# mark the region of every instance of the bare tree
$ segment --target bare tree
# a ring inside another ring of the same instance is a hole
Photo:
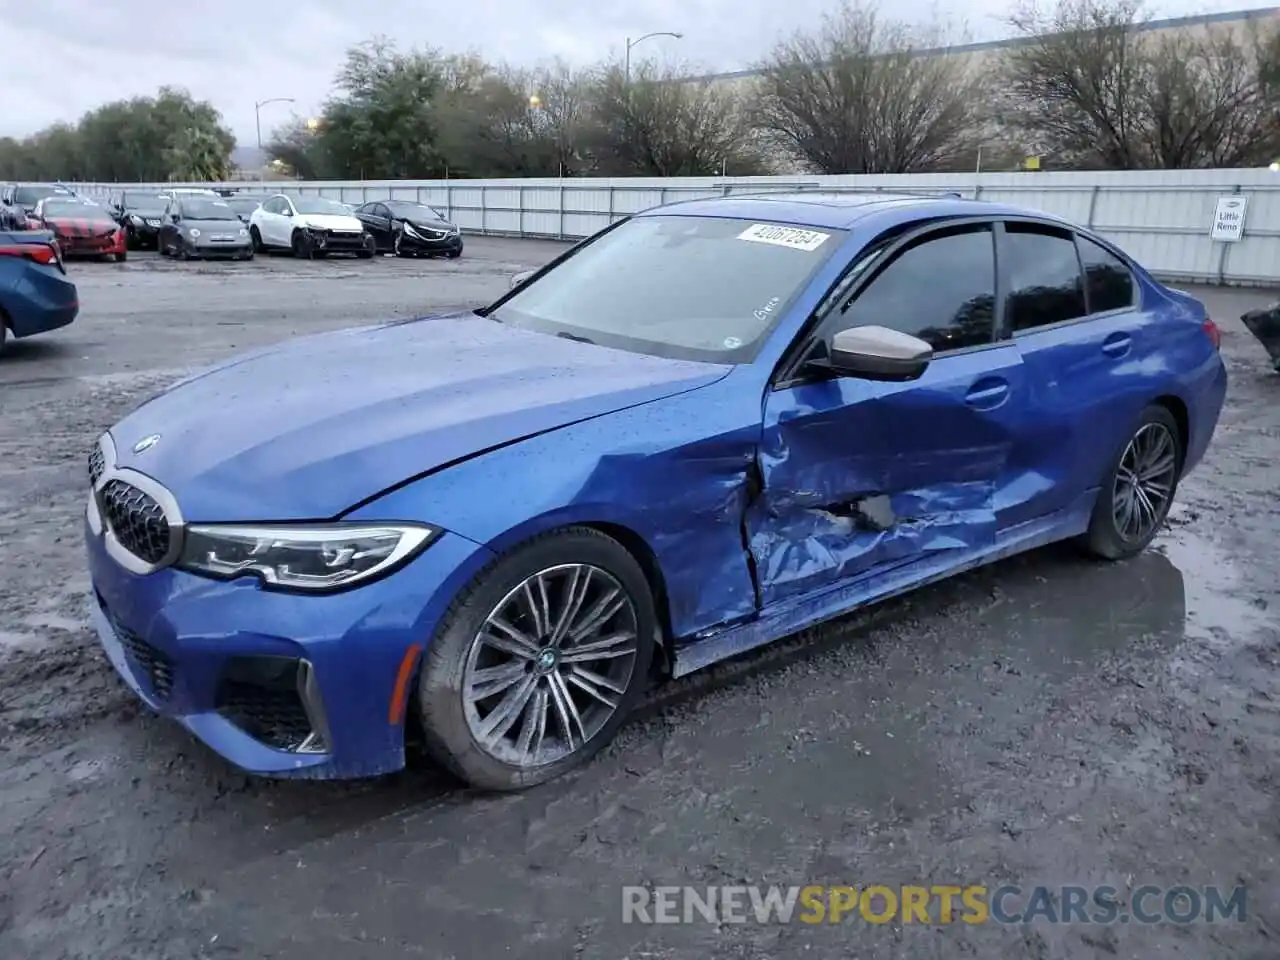
[[[1239,32],[1211,26],[1196,34],[1149,30],[1140,0],[1061,0],[1047,10],[1028,0],[1009,20],[1026,39],[1003,57],[1005,115],[1047,154],[1063,165],[1120,169],[1226,167],[1256,164],[1276,147],[1280,133],[1275,122],[1276,108],[1265,87],[1266,58],[1274,36],[1251,30]]]
[[[836,13],[827,15],[816,33],[798,32],[778,45],[762,65],[754,122],[799,159],[821,173],[904,173],[952,167],[961,156],[971,155],[981,131],[987,97],[982,72],[961,58],[947,55],[948,32],[938,27],[921,29],[882,17],[872,2],[844,2]]]
[[[663,67],[649,61],[631,64],[630,76],[617,64],[600,69],[591,85],[589,99],[592,122],[588,142],[597,169],[602,175],[692,176],[721,174],[756,175],[766,169],[756,149],[746,111],[734,91],[711,81],[688,79],[690,72],[675,65]]]

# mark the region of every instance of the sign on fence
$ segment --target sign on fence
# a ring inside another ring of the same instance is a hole
[[[1242,241],[1247,207],[1247,197],[1235,195],[1217,197],[1211,232],[1212,241],[1231,242]]]

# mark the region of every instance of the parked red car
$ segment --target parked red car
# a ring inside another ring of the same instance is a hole
[[[63,256],[106,256],[122,262],[127,259],[126,233],[104,208],[92,202],[77,198],[59,196],[46,198],[39,201],[29,217],[37,228],[52,231]]]

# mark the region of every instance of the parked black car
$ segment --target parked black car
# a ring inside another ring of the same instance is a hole
[[[436,209],[421,203],[388,199],[367,202],[355,208],[355,214],[374,238],[379,251],[392,252],[399,256],[444,256],[457,259],[462,253],[464,244],[459,228]]]
[[[112,192],[106,207],[119,224],[125,228],[127,246],[131,249],[158,248],[161,222],[168,199],[157,192],[129,190]]]
[[[1244,314],[1241,318],[1244,325],[1266,350],[1275,369],[1280,373],[1280,300],[1268,307],[1253,310]]]

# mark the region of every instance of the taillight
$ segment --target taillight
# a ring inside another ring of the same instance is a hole
[[[1212,319],[1205,318],[1201,328],[1209,339],[1215,351],[1220,350],[1221,338],[1221,331]]]
[[[11,245],[0,245],[0,256],[15,256],[29,259],[36,263],[44,265],[56,265],[58,261],[57,251],[52,245],[38,244],[15,244]]]

